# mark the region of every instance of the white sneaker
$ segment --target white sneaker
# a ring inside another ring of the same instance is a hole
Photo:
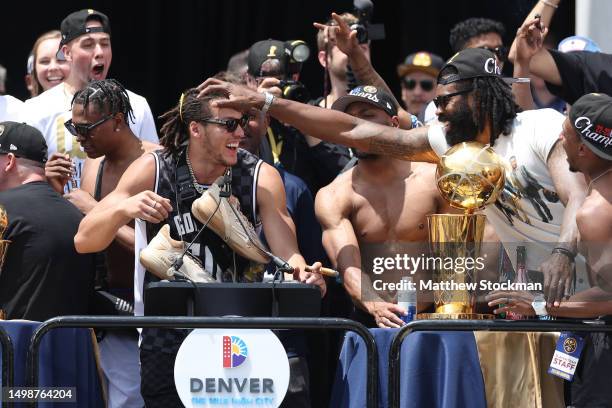
[[[173,240],[170,236],[170,227],[166,223],[149,243],[147,247],[141,251],[139,257],[140,261],[147,270],[159,278],[164,279],[174,280],[174,275],[183,276],[194,282],[216,282],[209,272],[204,269],[199,260],[192,255],[187,251],[183,257],[183,261],[181,267],[176,271],[173,267],[174,262],[184,253],[184,247],[182,241]]]
[[[214,213],[207,226],[226,242],[235,252],[248,259],[265,264],[269,262],[270,258],[263,250],[267,250],[257,235],[252,225],[243,214],[239,208],[236,198],[232,196],[222,199],[220,196],[220,188],[216,180],[202,195],[192,203],[192,214],[204,225],[214,211]],[[235,211],[230,207],[234,207]]]

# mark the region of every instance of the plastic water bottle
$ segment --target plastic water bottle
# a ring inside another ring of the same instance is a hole
[[[398,305],[406,310],[408,314],[404,316],[400,316],[401,320],[406,323],[410,322],[415,319],[416,315],[417,305],[417,293],[416,288],[413,283],[412,277],[408,276],[409,277],[402,277],[403,288],[400,290],[398,290]]]

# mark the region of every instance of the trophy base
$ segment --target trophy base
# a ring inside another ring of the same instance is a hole
[[[469,313],[420,313],[416,315],[416,320],[490,320],[495,319],[495,315],[491,314]]]

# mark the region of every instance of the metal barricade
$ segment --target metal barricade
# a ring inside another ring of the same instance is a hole
[[[13,387],[14,383],[14,351],[12,341],[10,337],[2,327],[0,327],[0,343],[2,347],[2,387]],[[7,408],[8,407],[12,406],[12,403],[8,402],[6,404]]]
[[[347,330],[355,332],[364,340],[367,354],[367,408],[376,408],[378,393],[378,353],[374,338],[365,326],[357,322],[348,319],[328,318],[297,318],[245,317],[117,317],[66,316],[53,318],[42,323],[32,336],[29,348],[26,370],[29,387],[38,387],[38,366],[40,342],[46,333],[55,328],[146,328],[193,328],[271,329],[280,329]]]
[[[411,333],[417,331],[507,331],[540,332],[574,331],[581,332],[612,332],[612,326],[580,322],[546,321],[535,321],[473,320],[418,320],[409,323],[400,329],[392,341],[389,352],[389,363],[388,404],[390,408],[398,408],[400,403],[400,376],[401,346],[405,338]]]

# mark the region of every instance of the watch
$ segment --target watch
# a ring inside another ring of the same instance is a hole
[[[265,96],[265,99],[264,104],[261,109],[262,114],[266,114],[273,102],[275,98],[275,97],[272,93],[268,92],[264,92]]]
[[[543,294],[537,294],[533,300],[531,304],[537,316],[548,316],[548,313],[546,307],[546,301]]]

